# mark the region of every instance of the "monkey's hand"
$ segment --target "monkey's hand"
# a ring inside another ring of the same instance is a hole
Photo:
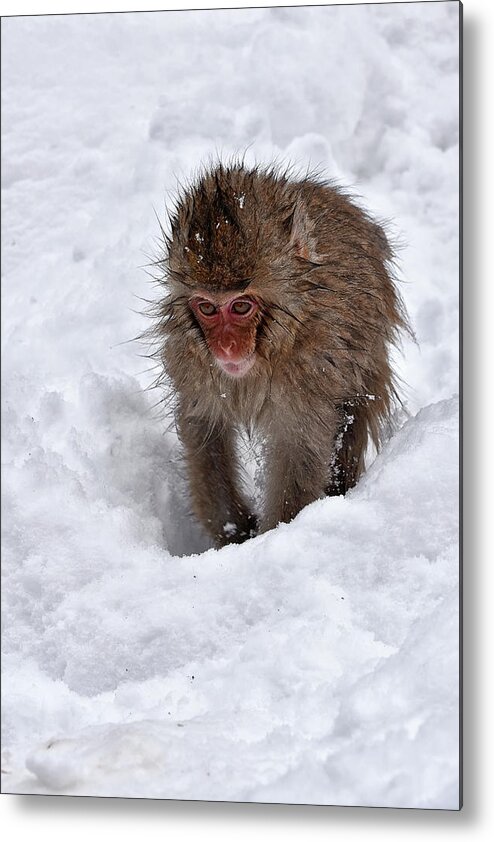
[[[229,543],[241,543],[257,533],[257,517],[252,514],[250,506],[242,491],[240,474],[235,451],[235,442],[233,430],[221,423],[214,424],[208,419],[194,418],[183,411],[178,418],[179,433],[185,449],[189,478],[192,502],[195,514],[214,540],[216,547],[221,547]]]
[[[257,516],[253,514],[245,513],[240,517],[236,518],[235,521],[227,521],[223,526],[221,532],[216,538],[216,546],[221,547],[233,543],[241,543],[257,535],[259,522]]]

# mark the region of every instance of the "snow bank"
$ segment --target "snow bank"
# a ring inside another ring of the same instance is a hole
[[[3,715],[7,731],[23,749],[11,758],[12,771],[37,739],[49,740],[28,755],[27,768],[37,776],[16,778],[15,790],[185,798],[441,807],[457,807],[457,740],[458,714],[457,401],[453,399],[421,410],[389,443],[357,489],[344,498],[320,500],[303,511],[294,522],[245,544],[174,559],[160,545],[153,499],[141,476],[132,478],[140,506],[122,502],[118,485],[127,464],[125,448],[104,461],[98,443],[86,440],[85,463],[71,465],[57,452],[37,454],[38,468],[28,462],[6,477],[11,507],[6,545],[13,549],[4,563],[10,575],[5,588],[13,621],[5,631]],[[27,499],[32,528],[26,535],[15,515]],[[134,418],[136,442],[144,440],[138,411]],[[89,466],[98,466],[98,492]],[[37,496],[25,487],[37,482]]]
[[[51,792],[455,808],[458,800],[457,681],[457,421],[458,253],[457,3],[215,12],[3,20],[2,222],[3,664],[4,791]],[[136,296],[151,295],[142,266],[157,230],[152,205],[162,212],[165,194],[210,155],[241,152],[251,143],[246,160],[289,159],[323,167],[347,184],[356,184],[367,207],[394,220],[394,230],[408,245],[402,252],[403,290],[420,346],[405,345],[399,371],[408,384],[409,419],[348,498],[317,501],[290,524],[240,546],[213,551],[190,517],[177,441],[151,405],[159,397],[145,391],[153,376],[129,340],[145,328]]]

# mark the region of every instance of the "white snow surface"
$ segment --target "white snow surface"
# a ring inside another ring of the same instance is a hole
[[[458,799],[458,347],[458,3],[52,17],[2,21],[2,226],[3,787],[5,791],[456,809]],[[318,167],[355,189],[365,207],[390,220],[399,242],[403,293],[419,343],[406,342],[395,364],[407,385],[405,421],[348,497],[316,501],[290,523],[239,546],[213,551],[190,516],[177,438],[161,416],[142,347],[127,341],[147,327],[138,298],[155,296],[141,267],[155,248],[156,218],[176,186],[208,159],[246,151],[246,162],[279,160]]]

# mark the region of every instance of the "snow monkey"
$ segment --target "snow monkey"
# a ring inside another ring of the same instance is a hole
[[[153,332],[159,343],[158,355],[163,367],[160,380],[173,385],[177,429],[184,448],[193,510],[218,547],[230,542],[239,542],[290,520],[305,506],[323,495],[342,495],[356,483],[364,468],[364,455],[369,441],[378,448],[398,396],[388,352],[402,330],[411,331],[392,273],[393,253],[384,231],[339,188],[314,176],[296,178],[278,169],[247,168],[241,163],[219,164],[201,173],[193,185],[183,188],[170,215],[170,234],[163,231],[163,253],[158,261],[165,293],[160,301]],[[263,446],[265,483],[262,512],[254,513],[241,484],[242,465],[235,448],[236,433],[241,428],[258,435]]]

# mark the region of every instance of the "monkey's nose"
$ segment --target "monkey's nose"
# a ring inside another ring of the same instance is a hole
[[[227,356],[234,356],[236,352],[236,343],[234,337],[229,336],[225,336],[220,340],[219,344],[221,351]]]

